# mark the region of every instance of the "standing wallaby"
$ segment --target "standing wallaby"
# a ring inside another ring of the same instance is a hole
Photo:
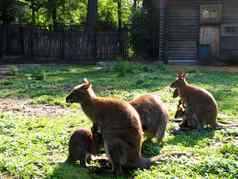
[[[152,95],[144,95],[137,98],[129,102],[137,111],[139,113],[142,125],[143,131],[152,136],[157,138],[159,142],[162,142],[163,136],[164,138],[165,131],[167,124],[169,118],[167,109],[163,103],[160,99],[158,95],[154,94],[150,94]]]
[[[154,161],[159,159],[156,157],[148,159],[143,158],[141,154],[141,149],[143,137],[143,133],[139,115],[135,109],[127,102],[115,98],[105,97],[97,97],[92,88],[91,84],[88,80],[84,80],[83,83],[75,87],[67,97],[66,100],[67,103],[71,103],[75,102],[80,103],[83,110],[90,119],[100,128],[104,142],[104,147],[106,151],[107,156],[112,164],[112,170],[114,174],[118,175],[122,175],[122,167],[135,168],[149,168]]]
[[[186,114],[189,119],[192,123],[193,122],[196,128],[199,129],[205,127],[203,126],[209,124],[212,128],[216,129],[215,128],[219,127],[216,120],[217,116],[218,109],[217,104],[214,98],[209,92],[204,89],[190,85],[188,83],[186,80],[186,74],[184,73],[179,73],[181,74],[177,74],[177,79],[171,85],[172,88],[178,89],[179,95],[181,99],[186,105]]]
[[[80,162],[81,167],[86,167],[86,163],[91,156],[91,154],[95,155],[101,147],[103,143],[103,141],[102,137],[100,133],[98,133],[97,128],[96,130],[94,125],[90,132],[88,129],[82,129],[84,128],[75,131],[72,135],[69,141],[69,146],[68,151],[69,149],[69,154],[67,159],[66,162],[69,163],[75,163],[78,159]]]

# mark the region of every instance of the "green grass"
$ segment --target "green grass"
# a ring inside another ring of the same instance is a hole
[[[85,77],[92,81],[93,87],[98,95],[105,96],[115,96],[128,100],[143,94],[153,92],[158,92],[168,107],[171,119],[176,109],[177,99],[172,99],[172,92],[169,87],[170,83],[175,79],[175,72],[171,69],[165,66],[156,64],[150,65],[120,63],[115,64],[111,67],[101,68],[97,66],[46,66],[30,68],[18,69],[11,67],[14,71],[9,78],[0,81],[0,98],[20,98],[31,99],[33,104],[46,104],[59,105],[76,109],[78,106],[68,106],[65,102],[65,97],[73,87],[81,82]],[[93,178],[97,179],[104,178],[111,178],[109,173],[96,174],[91,172],[92,169],[82,169],[78,166],[71,166],[61,163],[67,158],[67,143],[70,136],[74,130],[80,127],[90,128],[91,122],[77,111],[58,117],[37,117],[25,116],[8,112],[0,113],[0,176],[19,176],[23,178],[66,178],[64,179],[77,178],[82,179]],[[205,130],[199,133],[189,133],[175,136],[169,133],[175,124],[170,122],[165,139],[165,145],[162,147],[155,143],[150,143],[146,142],[143,149],[146,156],[150,156],[160,154],[168,154],[172,152],[187,152],[189,155],[179,157],[169,156],[158,165],[154,165],[150,170],[140,170],[132,171],[130,175],[138,179],[157,178],[238,178],[238,128],[228,129],[213,131]],[[201,71],[193,69],[188,71],[188,81],[206,89],[213,93],[219,105],[219,121],[238,122],[238,74],[236,73]],[[92,164],[91,168],[96,167],[96,164]]]

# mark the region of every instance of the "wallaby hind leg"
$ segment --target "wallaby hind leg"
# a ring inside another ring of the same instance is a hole
[[[190,116],[192,117],[193,125],[197,131],[200,131],[203,127],[204,125],[202,121],[199,121],[199,120],[196,114],[194,113]]]
[[[205,122],[210,125],[211,128],[215,129],[219,129],[224,128],[217,123],[217,118],[216,120],[217,116],[217,115],[213,113],[208,113],[205,119],[207,120]]]
[[[224,127],[218,124],[216,120],[214,120],[214,119],[210,121],[209,124],[211,127],[211,128],[216,129],[223,129]]]
[[[111,161],[112,166],[112,170],[115,175],[123,175],[123,173],[122,166],[126,164],[127,160],[127,155],[128,145],[121,140],[119,139],[117,140],[116,140],[112,143],[110,145],[106,144],[106,149],[107,147],[109,157]]]
[[[83,169],[84,168],[86,167],[86,163],[87,159],[86,152],[84,151],[80,151],[79,154],[80,165]]]
[[[77,162],[76,161],[80,159],[79,155],[79,151],[77,150],[75,146],[70,146],[69,153],[67,160],[65,162],[69,164],[73,164]]]
[[[109,153],[111,158],[112,168],[112,172],[116,175],[121,175],[123,174],[121,162],[121,157],[122,157],[124,156],[121,156],[120,147],[119,145],[117,145],[109,147]]]
[[[160,126],[156,133],[156,141],[161,144],[163,144],[163,138],[165,134],[165,133],[163,129],[162,130]]]

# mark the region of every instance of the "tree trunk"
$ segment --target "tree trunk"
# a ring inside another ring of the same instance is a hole
[[[151,55],[153,56],[151,57],[155,57],[157,58],[159,50],[159,33],[160,27],[159,29],[160,23],[160,1],[156,0],[143,0],[143,8],[146,13],[145,16],[147,27],[146,25],[147,36],[150,36],[150,41],[149,48],[150,46],[149,53]]]
[[[35,18],[35,10],[36,9],[32,8],[32,25],[35,25],[35,21],[36,23]]]
[[[51,17],[53,28],[53,30],[56,30],[57,28],[57,0],[48,0],[48,12],[50,19]]]
[[[31,13],[32,16],[31,17],[31,24],[34,25],[35,25],[35,4],[34,0],[32,0],[30,1],[31,5],[30,3]]]
[[[96,26],[97,12],[97,8],[98,0],[88,0],[87,17],[87,22],[85,30],[87,34],[92,40],[91,43],[92,41],[92,49],[93,57],[96,61],[97,55],[97,47],[96,30]]]
[[[55,30],[57,30],[57,11],[56,7],[53,7],[52,14],[53,28]]]
[[[123,50],[122,45],[123,47],[122,42],[122,9],[121,0],[117,0],[117,4],[118,18],[118,30],[119,38],[118,36],[119,40],[119,44],[120,54],[123,55]]]
[[[137,0],[134,0],[133,3],[133,10],[136,10],[137,6]]]
[[[88,0],[87,18],[87,22],[86,29],[87,32],[94,32],[96,27],[97,10],[97,8],[98,0]]]
[[[121,0],[119,0],[117,1],[118,5],[118,10],[117,8],[118,12],[118,28],[120,32],[122,28],[122,11]]]
[[[3,30],[4,26],[2,25],[1,24],[0,33],[0,60],[3,55],[3,47],[4,41],[3,43],[4,36],[3,31],[4,33],[4,28]]]

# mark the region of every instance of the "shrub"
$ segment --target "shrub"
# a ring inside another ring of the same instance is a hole
[[[18,74],[18,69],[15,65],[11,65],[9,68],[9,75],[12,75],[13,76]]]
[[[29,78],[27,79],[30,79],[42,81],[46,79],[46,75],[45,71],[37,68],[30,68],[26,69],[24,71],[24,68],[21,72],[21,74],[25,74],[23,75]]]
[[[127,73],[132,73],[133,71],[133,69],[129,62],[125,60],[121,60],[115,65],[114,69],[118,74],[118,75],[122,77],[126,76]]]

